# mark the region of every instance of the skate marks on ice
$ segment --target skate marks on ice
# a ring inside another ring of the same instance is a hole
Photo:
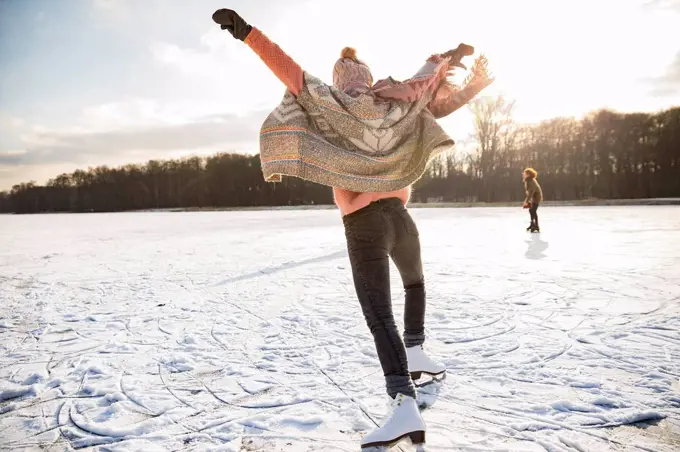
[[[433,425],[428,419],[429,438],[458,434],[458,445],[469,438],[470,444],[509,443],[522,450],[674,450],[666,444],[647,445],[633,437],[628,440],[618,440],[616,426],[665,419],[669,422],[677,418],[680,411],[680,397],[673,387],[679,371],[678,364],[668,357],[680,352],[679,344],[666,341],[652,342],[638,320],[614,327],[609,313],[598,321],[591,312],[588,317],[568,313],[568,309],[559,308],[559,312],[549,312],[547,306],[539,314],[529,308],[535,305],[530,294],[521,294],[522,303],[514,303],[514,294],[507,294],[505,312],[495,311],[490,305],[475,311],[485,313],[476,318],[473,312],[459,311],[460,320],[455,327],[435,326],[432,336],[443,338],[442,347],[456,345],[455,358],[449,358],[447,383],[436,407],[447,406],[450,415],[459,422],[455,427]],[[655,329],[678,328],[677,307],[670,311],[667,307],[653,308]],[[614,319],[640,318],[639,312],[634,315],[619,312]],[[474,297],[468,303],[480,303],[480,298]],[[651,322],[648,314],[642,324]],[[465,325],[464,319],[477,323]],[[488,441],[490,436],[499,435],[495,440]],[[559,298],[568,299],[568,292]],[[441,427],[441,436],[434,432]],[[459,303],[466,305],[463,296]]]
[[[211,332],[185,331],[167,338],[163,345],[126,345],[122,351],[103,347],[88,349],[50,351],[50,356],[28,362],[15,352],[11,355],[19,358],[20,366],[3,367],[2,404],[3,446],[18,448],[63,442],[73,448],[126,442],[126,447],[146,449],[146,441],[172,450],[184,445],[201,447],[241,443],[252,437],[268,436],[267,441],[289,438],[304,442],[304,431],[311,432],[308,443],[329,442],[315,431],[320,423],[330,420],[325,412],[335,405],[332,400],[317,399],[305,393],[305,386],[310,385],[301,371],[298,385],[291,377],[285,381],[274,372],[267,371],[267,357],[236,339],[230,329],[214,328]]]
[[[188,273],[185,268],[175,271],[167,265],[158,271],[123,277],[107,275],[96,281],[90,273],[82,281],[58,282],[17,277],[3,279],[2,304],[12,308],[2,313],[2,352],[0,356],[0,448],[50,447],[76,449],[105,444],[108,450],[173,450],[221,448],[225,450],[265,450],[294,443],[301,450],[315,450],[347,441],[345,434],[325,432],[322,422],[351,431],[364,429],[352,426],[358,407],[345,409],[331,397],[321,397],[309,375],[320,379],[318,371],[311,372],[303,357],[312,346],[296,337],[277,338],[277,332],[286,329],[285,320],[266,319],[266,309],[258,309],[256,296],[236,290],[229,294],[202,291],[205,275]],[[122,254],[120,269],[134,262],[136,256]]]
[[[341,255],[343,233],[334,212],[294,212],[298,219],[279,221],[282,213],[142,215],[84,216],[54,216],[52,240],[40,242],[38,217],[10,217],[0,228],[18,220],[12,246],[0,251],[0,326],[0,449],[86,449],[101,444],[104,450],[224,450],[357,451],[362,434],[375,427],[385,412],[384,383],[373,344],[356,301],[348,263]],[[448,365],[447,379],[439,386],[419,388],[419,401],[432,397],[424,412],[429,451],[675,451],[680,413],[680,339],[680,282],[677,276],[680,237],[671,231],[661,236],[643,231],[616,235],[618,211],[627,222],[625,211],[590,208],[573,215],[545,208],[545,218],[566,230],[546,229],[540,239],[550,243],[543,259],[527,259],[524,230],[510,237],[497,209],[491,219],[472,210],[415,210],[422,237],[428,280],[428,350]],[[660,210],[652,222],[668,231],[678,230],[677,214]],[[404,304],[397,273],[392,271],[395,317],[400,320]],[[580,227],[588,228],[588,244],[577,238]],[[451,235],[451,221],[466,241]],[[391,450],[412,451],[406,443]]]
[[[238,282],[260,277],[264,275],[271,275],[271,274],[287,270],[291,270],[299,267],[306,266],[327,261],[341,259],[347,257],[347,252],[344,250],[325,255],[297,261],[289,261],[279,265],[263,268],[251,273],[237,276],[222,280],[215,284],[215,286],[219,286]]]
[[[680,279],[674,269],[680,268],[680,249],[675,242],[680,235],[666,236],[643,234],[636,240],[610,236],[617,223],[609,223],[601,229],[590,226],[592,212],[578,213],[582,226],[569,219],[570,212],[554,221],[564,227],[551,234],[542,233],[540,240],[551,244],[550,252],[543,246],[544,258],[527,260],[521,241],[525,234],[516,234],[511,245],[501,223],[496,234],[481,234],[466,230],[466,224],[447,225],[467,239],[448,249],[440,243],[443,233],[424,249],[426,267],[439,269],[428,293],[428,334],[437,340],[428,344],[448,365],[448,378],[432,411],[425,411],[429,444],[440,450],[639,450],[674,451],[679,445],[680,392],[677,387],[680,375],[680,341],[676,337],[680,327]],[[680,227],[680,211],[673,210],[659,214],[669,216],[663,221]],[[441,221],[433,211],[422,211],[422,220]],[[645,425],[640,429],[623,425]]]
[[[433,407],[435,405],[445,383],[445,374],[444,376],[430,377],[423,377],[413,383],[416,385],[416,401],[419,408],[422,412]]]

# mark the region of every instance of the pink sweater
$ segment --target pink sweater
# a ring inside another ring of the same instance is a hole
[[[303,69],[276,44],[270,40],[257,28],[253,27],[245,42],[286,86],[296,96],[300,93],[303,87]],[[367,206],[372,202],[386,198],[397,197],[406,205],[410,197],[411,187],[391,192],[379,192],[359,193],[333,187],[334,199],[343,216],[347,215]]]
[[[339,208],[343,216],[354,212],[368,205],[372,202],[382,199],[396,197],[400,199],[405,206],[408,202],[412,191],[410,186],[400,190],[389,192],[375,192],[359,193],[346,190],[339,188],[333,188],[334,199],[336,204]]]

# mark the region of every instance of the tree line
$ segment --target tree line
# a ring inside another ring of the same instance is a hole
[[[680,197],[680,106],[657,113],[620,113],[604,110],[595,112],[582,119],[556,118],[536,124],[517,124],[512,117],[513,104],[502,97],[485,97],[473,101],[475,149],[471,152],[453,151],[432,160],[424,175],[414,186],[413,200],[423,202],[435,200],[447,202],[466,201],[496,202],[521,201],[524,196],[520,173],[527,165],[537,169],[546,200],[608,199]],[[10,191],[0,192],[0,213],[79,212],[95,212],[173,208],[279,206],[333,203],[331,188],[285,176],[283,182],[274,184],[263,181],[258,155],[222,153],[208,157],[193,157],[163,161],[153,160],[141,165],[130,164],[115,168],[101,166],[59,175],[41,186],[32,181],[15,185]]]
[[[579,120],[571,118],[557,118],[530,125],[516,124],[512,119],[513,104],[502,97],[480,99],[472,103],[475,125],[475,151],[468,154],[454,152],[432,162],[426,174],[419,182],[419,194],[422,199],[433,198],[445,201],[518,202],[524,198],[521,175],[523,169],[530,166],[537,169],[546,200],[625,199],[680,197],[680,107],[674,107],[658,113],[618,113],[606,110],[594,112]]]

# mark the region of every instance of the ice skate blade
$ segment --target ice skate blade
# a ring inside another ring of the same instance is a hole
[[[411,373],[411,378],[416,388],[421,388],[432,384],[441,382],[446,379],[446,371],[435,374],[431,374],[426,372],[415,372]],[[418,381],[424,376],[428,378],[423,381]]]
[[[408,437],[411,441],[413,445],[417,446],[425,443],[425,431],[415,431],[400,436],[394,439],[387,441],[374,442],[361,445],[362,451],[368,448],[374,448],[389,447]]]
[[[431,377],[435,377],[443,375],[445,375],[446,371],[447,370],[443,370],[443,371],[436,373],[432,373],[424,371],[418,371],[410,372],[411,379],[414,381],[420,379],[422,375],[430,376]]]

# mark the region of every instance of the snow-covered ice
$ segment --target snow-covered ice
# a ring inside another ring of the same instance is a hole
[[[373,344],[354,293],[339,213],[332,210],[0,216],[0,450],[56,450],[159,451],[182,450],[241,451],[357,451],[360,437],[374,426],[386,406],[383,379]],[[448,365],[448,379],[439,387],[424,388],[421,397],[435,403],[422,413],[428,425],[428,451],[677,451],[680,447],[680,207],[543,207],[539,212],[543,233],[535,236],[524,231],[529,217],[523,209],[411,209],[421,231],[428,295],[428,350]],[[403,299],[397,272],[391,272],[395,315],[402,316]]]

